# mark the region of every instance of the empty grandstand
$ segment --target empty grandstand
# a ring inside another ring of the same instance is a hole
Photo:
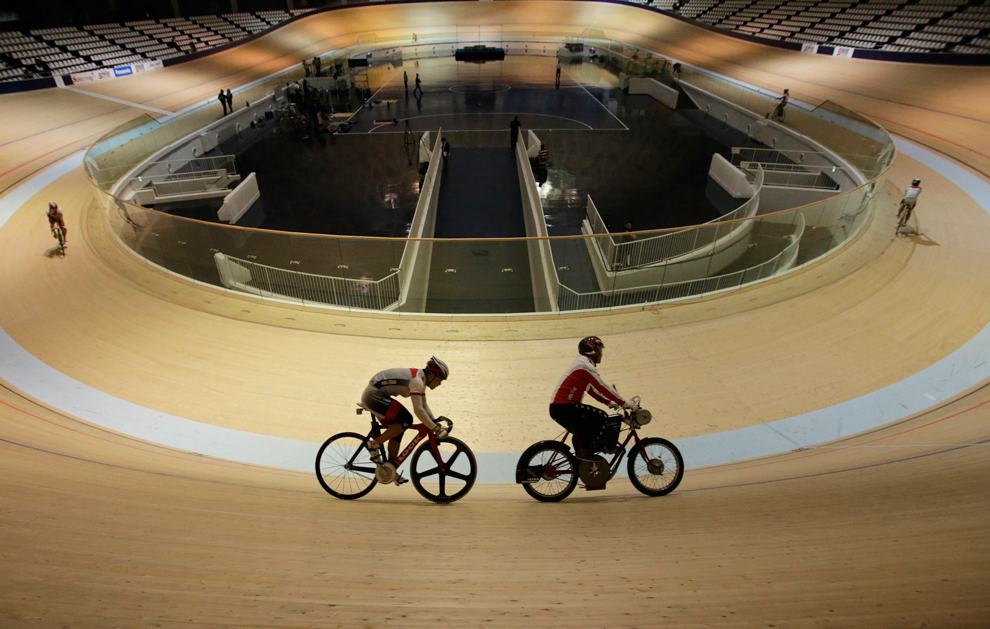
[[[255,35],[310,9],[289,10],[231,13],[107,23],[0,32],[0,82],[71,74],[149,61],[161,61],[207,50]]]
[[[990,53],[990,7],[981,0],[912,0],[908,2],[893,0],[690,0],[680,3],[675,0],[654,0],[649,5],[662,10],[676,12],[684,16],[715,27],[762,38],[801,44],[817,44],[899,52]]]
[[[990,54],[990,6],[981,0],[633,0],[629,2],[671,12],[712,27],[759,38],[800,45],[824,45],[897,53]],[[295,9],[201,15],[17,31],[0,32],[0,82],[76,73],[148,61],[162,61],[207,50],[252,36],[311,9]]]

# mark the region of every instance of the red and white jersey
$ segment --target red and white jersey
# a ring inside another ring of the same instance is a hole
[[[923,189],[919,186],[911,185],[906,188],[905,192],[904,199],[917,199]]]
[[[627,401],[603,381],[597,371],[595,365],[588,356],[579,355],[570,365],[556,385],[551,404],[576,404],[582,402],[583,396],[586,391],[595,399],[604,404],[611,402],[622,405]]]
[[[49,208],[47,212],[50,223],[56,223],[54,222],[63,223],[63,214],[60,208],[56,207],[57,208]]]

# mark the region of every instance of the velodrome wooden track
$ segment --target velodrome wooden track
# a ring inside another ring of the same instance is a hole
[[[184,453],[103,430],[3,385],[0,398],[0,627],[357,626],[986,626],[990,618],[989,389],[986,382],[923,413],[841,442],[753,461],[689,471],[680,489],[664,499],[646,499],[620,479],[603,494],[577,494],[560,505],[538,505],[515,486],[479,485],[462,501],[446,508],[427,504],[410,488],[383,487],[353,504],[332,500],[308,474],[267,469]],[[990,217],[951,182],[903,155],[897,159],[870,232],[841,255],[795,276],[724,298],[638,312],[544,321],[401,320],[289,310],[210,292],[164,275],[132,258],[110,238],[93,189],[79,170],[61,179],[20,209],[0,232],[0,326],[33,355],[85,384],[147,407],[220,426],[314,441],[357,423],[350,409],[366,378],[383,366],[419,362],[434,351],[452,363],[453,379],[430,397],[433,408],[461,419],[457,433],[478,451],[515,451],[555,431],[544,415],[547,391],[586,333],[606,336],[605,376],[634,392],[660,417],[650,432],[678,438],[761,423],[833,405],[895,383],[947,356],[989,323]],[[177,110],[326,50],[352,44],[358,36],[450,31],[450,25],[502,24],[568,34],[593,26],[623,40],[810,102],[831,99],[882,121],[895,131],[988,174],[988,69],[890,64],[783,52],[713,34],[637,8],[595,3],[459,3],[361,7],[306,18],[251,43],[167,70],[80,88],[163,110]],[[4,190],[144,111],[74,91],[46,90],[0,97],[0,189]],[[916,175],[924,179],[919,238],[893,240],[893,197]],[[49,198],[67,208],[71,245],[65,259],[47,259],[50,238],[42,212]]]

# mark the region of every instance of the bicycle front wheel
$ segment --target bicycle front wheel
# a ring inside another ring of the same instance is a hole
[[[347,500],[359,498],[370,492],[377,483],[375,476],[376,464],[372,461],[365,443],[366,437],[356,433],[339,433],[326,441],[319,450],[316,459],[316,475],[322,487],[329,493],[338,498]]]
[[[437,442],[440,458],[439,462],[431,449],[429,441],[422,444],[415,453],[410,465],[411,479],[418,492],[429,501],[447,503],[455,501],[466,495],[473,486],[477,473],[477,464],[473,453],[468,446],[456,438],[447,437]],[[444,466],[441,471],[440,460]]]
[[[646,438],[629,453],[628,466],[628,477],[637,490],[649,496],[662,496],[670,493],[678,486],[683,476],[684,466],[681,454],[674,444],[662,438]]]

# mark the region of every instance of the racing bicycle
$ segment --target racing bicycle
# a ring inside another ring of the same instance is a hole
[[[395,483],[398,478],[398,469],[411,454],[410,473],[412,484],[425,499],[440,503],[453,502],[465,496],[473,487],[477,474],[476,458],[470,448],[460,440],[449,436],[454,422],[445,417],[438,418],[436,422],[445,426],[448,436],[438,440],[431,429],[418,422],[406,430],[415,432],[413,440],[401,451],[394,462],[376,463],[367,447],[368,440],[381,436],[383,427],[371,412],[371,430],[365,435],[353,432],[345,432],[334,435],[321,446],[316,457],[316,475],[322,487],[334,497],[347,500],[356,499],[366,495],[379,483]],[[356,414],[361,414],[367,409],[359,404]]]
[[[902,200],[898,214],[898,224],[895,232],[895,236],[900,235],[903,233],[914,234],[917,232],[907,225],[914,208],[912,207],[908,207]]]
[[[65,242],[66,230],[64,226],[56,224],[51,227],[52,234],[58,242],[58,250],[60,255],[64,255],[65,249]]]
[[[663,438],[639,438],[637,430],[651,421],[652,417],[649,411],[640,408],[635,411],[624,409],[619,413],[608,416],[603,433],[607,442],[602,445],[602,451],[612,455],[611,462],[599,453],[580,459],[575,456],[566,442],[570,432],[565,432],[561,439],[536,442],[524,452],[517,463],[516,480],[532,498],[545,502],[554,502],[562,500],[572,493],[580,481],[586,490],[602,490],[615,475],[630,443],[632,444],[627,463],[628,476],[634,487],[645,495],[656,497],[668,494],[678,486],[683,476],[684,466],[682,455],[674,444]],[[639,405],[640,397],[633,397],[632,401]],[[624,431],[625,439],[618,443]]]

